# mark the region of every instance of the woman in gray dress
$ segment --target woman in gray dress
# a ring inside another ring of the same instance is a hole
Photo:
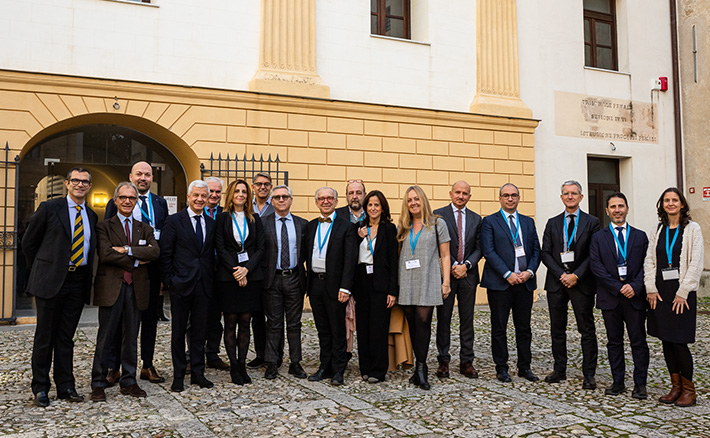
[[[409,327],[416,363],[415,371],[410,382],[426,390],[430,389],[426,361],[431,334],[431,323],[434,306],[441,305],[450,292],[450,263],[440,264],[440,259],[449,260],[449,243],[450,239],[446,225],[439,217],[433,214],[428,200],[422,188],[416,185],[408,188],[402,206],[398,227],[397,239],[400,245],[399,266],[399,294],[398,303],[403,308]]]

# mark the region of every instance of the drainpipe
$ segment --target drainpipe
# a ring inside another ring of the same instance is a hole
[[[684,190],[683,185],[683,162],[682,139],[681,105],[680,88],[679,56],[678,45],[678,31],[677,9],[676,0],[670,0],[671,47],[672,53],[672,83],[674,111],[675,148],[677,187],[682,191]]]

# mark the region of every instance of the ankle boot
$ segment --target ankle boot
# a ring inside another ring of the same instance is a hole
[[[240,386],[244,385],[244,381],[242,376],[239,371],[237,364],[230,362],[230,374],[232,383],[233,383]]]
[[[238,370],[241,376],[244,383],[248,384],[252,383],[252,379],[250,377],[247,372],[245,363],[244,361],[240,361],[239,363],[238,361]]]
[[[671,381],[672,387],[669,393],[659,398],[659,402],[666,404],[673,404],[680,397],[681,393],[681,377],[680,373],[671,373]]]
[[[675,405],[681,407],[687,407],[692,406],[696,404],[696,393],[694,384],[692,381],[681,376],[682,391],[680,395],[676,400]]]
[[[418,386],[420,383],[416,369],[416,367],[413,371],[413,373],[409,380],[409,383]]]
[[[428,368],[426,363],[418,362],[416,364],[416,369],[415,373],[419,382],[419,387],[424,390],[430,390],[430,385],[428,381]]]

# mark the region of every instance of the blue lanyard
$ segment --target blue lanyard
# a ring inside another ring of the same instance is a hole
[[[564,224],[563,227],[563,231],[565,235],[566,238],[567,236],[566,246],[567,244],[567,250],[569,250],[569,246],[570,246],[576,235],[577,228],[579,220],[579,210],[577,214],[575,220],[575,224],[571,235],[570,237],[567,233],[567,228]],[[565,222],[567,221],[562,221]]]
[[[246,234],[247,228],[247,221],[246,216],[245,214],[244,221],[244,232],[243,234],[237,222],[234,212],[231,213],[231,214],[233,221],[233,222],[237,229],[240,238],[240,242],[239,242],[243,247],[245,239],[244,234]]]
[[[410,232],[410,245],[412,252],[413,255],[421,233],[423,228],[424,228],[424,223],[422,223],[422,226],[416,236],[416,239],[413,239],[413,226]]]
[[[628,241],[629,241],[630,229],[628,229],[627,234],[627,236],[624,243],[624,248],[622,249],[616,232],[615,232],[613,227],[611,223],[610,222],[609,227],[614,238],[619,252],[626,263],[627,258],[626,257],[627,253]]]
[[[216,219],[217,209],[217,207],[214,208],[214,212],[211,216],[209,212],[210,209],[208,208],[206,208],[207,214],[207,216],[211,217],[212,219]]]
[[[326,233],[325,237],[321,242],[321,234],[320,230],[321,226],[321,222],[318,223],[318,226],[317,231],[318,237],[319,255],[323,254],[322,253],[322,250],[327,242],[334,223],[336,217],[336,213],[333,214],[333,219],[331,222],[327,232]]]
[[[667,226],[666,239],[666,250],[668,261],[669,268],[671,265],[672,267],[672,249],[675,245],[679,233],[680,227],[680,226],[676,228],[676,231],[674,237],[672,241],[669,246],[669,240],[670,228],[671,227]]]
[[[517,236],[513,232],[508,220],[502,208],[501,208],[500,212],[504,219],[504,221],[508,227],[510,231],[513,241],[513,245],[516,246]],[[520,228],[519,215],[515,215],[516,216],[516,220],[517,230],[519,234],[520,232]]]
[[[151,198],[151,194],[149,191],[147,195],[146,203],[148,206],[148,212],[144,211],[140,204],[140,201],[138,204],[139,210],[140,208],[141,213],[149,219],[149,224],[153,227],[154,227],[153,212],[154,214]]]
[[[367,228],[368,238],[368,244],[370,252],[374,260],[374,253],[372,245],[372,241],[370,231],[370,227],[369,224]]]

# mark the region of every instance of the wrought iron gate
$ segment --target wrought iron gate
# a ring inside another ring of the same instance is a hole
[[[250,183],[254,175],[261,172],[270,174],[274,186],[282,184],[288,185],[288,172],[280,168],[281,160],[280,162],[278,155],[273,160],[271,154],[265,160],[262,154],[258,160],[253,153],[251,159],[247,158],[246,153],[241,159],[235,154],[234,158],[230,158],[229,153],[224,159],[220,153],[216,159],[211,153],[208,168],[203,162],[200,166],[201,178],[212,176],[222,178],[226,187],[232,181],[238,179],[243,179]]]
[[[1,275],[0,321],[9,321],[13,324],[16,320],[16,279],[18,253],[17,252],[17,195],[19,154],[11,161],[9,143],[6,142],[4,153],[4,160],[0,162],[0,189],[3,195],[0,199],[0,205],[2,221],[0,225],[0,242],[2,252],[1,267],[2,271]]]

